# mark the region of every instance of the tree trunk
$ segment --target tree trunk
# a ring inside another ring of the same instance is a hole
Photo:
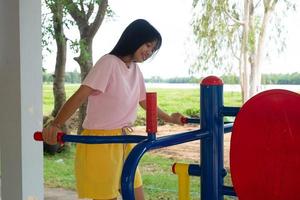
[[[55,69],[53,80],[53,84],[54,104],[54,108],[51,115],[55,117],[61,107],[65,102],[66,101],[66,97],[64,85],[65,72],[66,56],[67,51],[66,44],[66,39],[64,34],[63,21],[63,6],[58,0],[57,2],[50,6],[50,8],[53,14],[53,18],[54,36],[56,42],[57,48],[56,60]]]
[[[242,40],[241,51],[241,65],[240,70],[241,78],[242,98],[243,102],[246,102],[249,98],[249,77],[250,71],[248,61],[249,50],[248,50],[249,30],[249,16],[250,10],[251,0],[244,0],[244,18],[243,23],[244,21],[243,28]]]
[[[46,1],[53,15],[52,17],[53,23],[54,32],[54,36],[56,43],[57,49],[56,58],[55,71],[53,77],[53,87],[54,103],[54,107],[52,111],[51,116],[55,117],[58,113],[60,109],[66,101],[66,96],[64,84],[65,84],[65,73],[66,55],[67,51],[66,42],[66,38],[64,33],[63,22],[63,5],[61,1],[57,1],[51,2]],[[44,150],[50,154],[54,154],[61,148],[61,144],[53,145],[49,145],[44,142]],[[61,131],[68,132],[67,126],[63,126]]]
[[[81,82],[83,82],[83,81],[93,65],[92,46],[92,42],[88,42],[85,50],[81,50],[80,56],[75,58],[74,58],[78,63],[80,65],[81,73]],[[79,120],[77,134],[81,134],[83,127],[82,129],[82,124],[86,115],[87,101],[80,106],[78,116],[78,122]],[[83,56],[88,55],[86,54],[90,55],[88,58],[88,59]],[[84,37],[83,35],[82,37]]]
[[[264,6],[265,7],[264,12],[262,24],[259,30],[260,30],[258,38],[257,47],[255,52],[253,56],[254,61],[252,66],[251,66],[250,87],[250,96],[253,96],[261,91],[261,64],[262,56],[264,52],[264,47],[266,35],[266,31],[267,27],[271,14],[275,7],[276,3],[277,2],[273,2],[271,5],[271,1],[265,1]]]
[[[254,8],[253,1],[251,1],[249,16],[249,28],[250,32],[255,36],[252,36],[252,41],[251,43],[249,42],[250,55],[249,56],[250,73],[249,84],[249,98],[250,98],[255,95],[257,90],[258,90],[256,79],[258,79],[257,75],[259,70],[257,66],[257,61],[256,57],[257,53],[256,43],[255,25],[254,12]]]

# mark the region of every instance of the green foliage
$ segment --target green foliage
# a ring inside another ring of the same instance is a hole
[[[239,15],[235,10],[236,4],[229,5],[228,1],[194,1],[194,6],[195,12],[192,23],[196,42],[198,44],[199,48],[198,56],[194,64],[191,68],[192,73],[200,71],[207,71],[212,73],[216,72],[215,69],[221,69],[226,71],[230,71],[232,67],[232,55],[237,48],[233,48],[233,43],[239,40],[238,30],[240,26],[230,22],[228,18],[228,14],[233,15],[231,16],[239,17]]]
[[[76,70],[72,72],[66,72],[65,75],[65,82],[68,83],[79,83],[81,82],[81,78],[80,73],[79,74]]]
[[[77,84],[81,83],[81,80],[80,73],[75,70],[72,72],[65,72],[65,83],[79,83]],[[43,75],[43,82],[48,84],[53,82],[53,75],[52,73],[48,73],[44,72]]]
[[[285,16],[287,11],[291,9],[295,10],[295,4],[287,0],[283,1],[261,1],[253,2],[253,6],[250,1],[231,1],[227,0],[221,1],[215,1],[211,0],[207,1],[201,0],[194,0],[193,3],[194,10],[193,23],[193,30],[196,43],[199,47],[199,51],[194,63],[191,67],[190,71],[193,72],[205,71],[216,74],[221,71],[226,72],[232,71],[232,68],[238,69],[239,65],[240,56],[242,53],[243,34],[245,30],[243,27],[247,26],[249,30],[246,46],[247,60],[255,59],[260,40],[259,37],[268,34],[269,43],[275,42],[273,43],[277,46],[272,46],[272,50],[276,49],[279,52],[283,51],[285,44],[284,32],[282,20],[282,16]],[[249,24],[245,24],[244,19],[245,11],[244,4],[249,2],[250,6]],[[271,20],[264,24],[263,20],[265,13],[272,14]],[[276,9],[277,3],[282,5],[277,5],[283,9],[282,13]],[[267,56],[270,52],[266,48],[265,48]],[[270,30],[272,30],[267,33],[267,25]],[[262,59],[266,55],[261,55]],[[247,58],[249,54],[251,57]]]
[[[221,78],[223,80],[224,84],[239,84],[240,82],[239,77],[233,74],[228,74],[226,75],[222,75]]]
[[[165,82],[165,80],[158,76],[153,76],[150,78],[146,78],[145,81],[147,83],[158,83]]]
[[[77,27],[82,31],[84,25],[84,30],[94,23],[97,16],[97,8],[101,4],[103,0],[44,0],[42,6],[43,6],[42,21],[42,36],[43,58],[48,53],[52,53],[53,51],[51,45],[53,42],[54,37],[57,37],[58,41],[64,41],[64,35],[59,35],[55,36],[54,32],[53,21],[52,19],[53,15],[60,16],[62,15],[63,27],[66,27],[68,29],[72,28],[75,25],[81,25],[81,27]],[[71,38],[68,38],[68,42],[70,42],[70,48],[74,50],[76,54],[80,52],[81,56],[79,62],[84,63],[91,60],[92,55],[89,53],[90,51],[88,48],[89,45],[85,38],[81,38],[80,40],[71,40]],[[115,14],[113,10],[109,7],[107,7],[106,14],[107,18],[113,18]],[[70,16],[75,17],[75,19],[79,19],[80,23],[74,21],[76,20],[70,18]]]
[[[89,52],[88,50],[88,46],[87,42],[83,39],[79,40],[76,40],[71,42],[71,46],[70,46],[72,50],[76,53],[81,53],[81,58],[80,62],[82,63],[86,62],[90,60],[92,56]]]
[[[64,7],[64,0],[46,0],[42,1],[42,8],[43,6],[42,13],[42,45],[43,51],[47,51],[43,53],[45,54],[54,52],[51,46],[56,36],[58,40],[59,41],[64,42],[65,36],[61,34],[59,35],[55,35],[53,20],[53,17],[61,17],[63,25],[69,28],[71,24],[72,25],[73,25],[72,21],[69,20],[64,17],[66,14],[66,10]]]
[[[191,76],[192,77],[176,77],[165,79],[160,78],[162,77],[157,76],[153,76],[153,77],[145,79],[145,82],[148,83],[199,83],[199,78]]]
[[[288,74],[263,74],[262,77],[262,84],[300,84],[300,73],[294,72],[296,73]],[[147,83],[195,83],[195,84],[199,83],[202,78],[192,77],[177,77],[164,79],[158,76],[157,76],[149,78],[144,80]],[[65,82],[68,83],[74,83],[78,84],[81,83],[81,78],[80,73],[76,70],[72,71],[74,72],[66,72],[65,75]],[[239,84],[240,80],[238,76],[234,74],[224,74],[226,75],[222,75],[219,77],[223,80],[224,84]],[[53,82],[53,75],[52,73],[48,73],[44,71],[43,74],[43,82],[48,84]]]
[[[290,74],[266,74],[262,76],[262,84],[282,84],[299,85],[300,83],[300,73],[294,73]]]
[[[54,37],[53,39],[54,33],[53,24],[51,20],[52,14],[50,14],[50,9],[47,3],[47,1],[42,1],[42,11],[45,11],[43,12],[42,13],[41,19],[42,21],[41,25],[42,33],[42,41],[43,57],[45,57],[45,54],[53,52],[52,51],[52,49],[50,47],[53,42]]]
[[[48,73],[44,72],[43,73],[43,83],[52,83],[53,81],[53,74]]]

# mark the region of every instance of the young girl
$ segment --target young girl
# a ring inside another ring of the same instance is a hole
[[[80,87],[70,98],[61,109],[51,125],[43,129],[43,137],[45,142],[49,144],[57,144],[56,135],[60,128],[82,103],[88,100],[86,117],[83,123],[83,130],[82,135],[92,135],[111,136],[120,135],[128,133],[136,118],[138,103],[142,108],[146,109],[146,92],[144,80],[141,72],[137,64],[146,60],[150,57],[160,48],[162,40],[160,33],[149,23],[143,19],[139,19],[134,21],[125,29],[116,45],[110,53],[101,57],[90,71]],[[91,198],[95,200],[102,199],[117,199],[120,189],[120,179],[124,160],[133,147],[132,144],[77,144],[75,167],[77,187],[79,198]],[[177,113],[170,115],[158,108],[158,117],[167,122],[181,124],[181,114]],[[137,170],[134,183],[135,191],[135,199],[140,200],[144,199],[141,176],[139,171]]]

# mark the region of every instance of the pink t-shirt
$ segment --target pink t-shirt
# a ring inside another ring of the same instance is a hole
[[[146,90],[143,76],[137,64],[133,63],[129,69],[122,60],[113,55],[107,54],[100,58],[84,80],[82,84],[90,87],[96,91],[88,97],[88,103],[86,117],[83,123],[83,128],[86,129],[107,129],[105,130],[120,128],[131,125],[133,124],[136,118],[138,103],[146,98]]]

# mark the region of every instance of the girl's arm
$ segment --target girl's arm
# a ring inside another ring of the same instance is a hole
[[[170,115],[169,115],[161,109],[158,107],[157,106],[157,110],[158,118],[159,118],[165,121],[165,122],[172,123],[176,124],[183,125],[182,121],[181,120],[182,117],[184,117],[183,115],[177,112],[178,113],[173,113]],[[140,106],[145,110],[146,110],[146,100],[142,100],[144,101],[139,102]]]
[[[81,85],[79,89],[68,99],[59,112],[53,121],[52,125],[58,125],[56,126],[61,127],[72,115],[87,99],[89,95],[93,92],[93,89],[87,86],[83,85]]]
[[[51,124],[51,125],[43,129],[43,139],[46,143],[51,144],[55,144],[57,143],[56,138],[57,132],[60,131],[60,130],[62,126],[72,115],[87,99],[90,94],[92,94],[93,90],[93,89],[87,86],[83,85],[81,85],[79,89],[70,97],[62,107],[57,115]]]

